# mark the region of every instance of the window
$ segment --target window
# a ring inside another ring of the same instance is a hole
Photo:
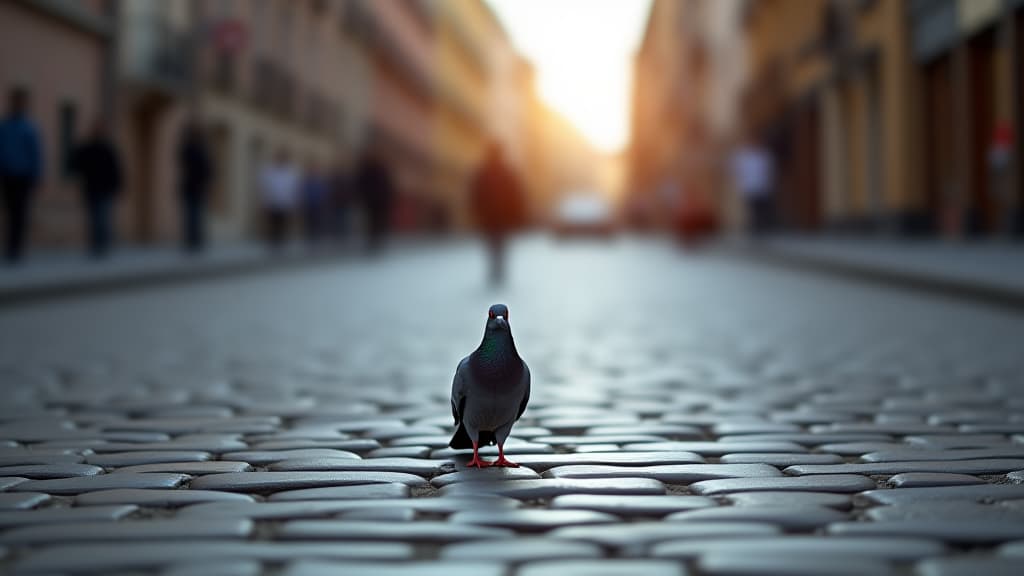
[[[59,156],[61,175],[64,177],[70,177],[73,169],[73,155],[76,145],[76,122],[77,112],[75,104],[73,102],[65,100],[60,103],[58,111],[59,149]]]

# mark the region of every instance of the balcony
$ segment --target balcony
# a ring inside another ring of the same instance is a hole
[[[187,31],[173,26],[158,14],[139,13],[127,15],[124,21],[124,35],[121,47],[122,75],[132,83],[154,91],[174,96],[184,93],[191,86],[191,36]]]
[[[255,59],[253,63],[253,70],[250,96],[253,105],[279,117],[285,120],[292,120],[296,118],[296,110],[297,90],[296,83],[291,73],[275,62],[264,57]]]

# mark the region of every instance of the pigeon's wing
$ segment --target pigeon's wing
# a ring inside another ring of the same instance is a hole
[[[522,378],[523,394],[516,417],[517,422],[521,418],[528,404],[530,397],[530,389],[531,377],[529,369],[525,362],[523,362],[523,374]]]
[[[453,379],[451,398],[451,407],[455,425],[457,425],[461,423],[466,400],[466,396],[468,389],[468,383],[466,379],[468,376],[468,356],[460,362]]]

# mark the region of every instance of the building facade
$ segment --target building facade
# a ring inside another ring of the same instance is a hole
[[[711,207],[728,227],[732,225],[737,213],[724,170],[728,144],[735,135],[745,68],[744,36],[739,33],[743,3],[738,0],[654,0],[641,46],[635,58],[631,121],[631,142],[628,157],[628,211],[638,224],[668,225],[684,202]]]
[[[756,111],[748,121],[770,146],[780,167],[775,205],[780,223],[787,228],[809,230],[824,229],[879,233],[959,237],[1005,235],[1022,231],[1019,133],[1022,127],[1020,96],[1024,68],[1021,2],[997,0],[917,0],[899,1],[809,0],[805,2],[754,0],[747,4],[745,19],[750,63],[748,87]]]
[[[6,114],[7,99],[13,90],[26,90],[30,100],[30,115],[39,129],[43,155],[43,170],[40,186],[33,195],[30,228],[30,245],[68,246],[81,243],[85,231],[82,202],[69,169],[71,151],[76,143],[98,119],[110,115],[114,107],[111,61],[116,19],[112,4],[100,1],[24,1],[0,2],[0,98]]]

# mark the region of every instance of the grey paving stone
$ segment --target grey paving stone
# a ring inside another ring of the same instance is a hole
[[[1024,557],[1024,540],[1007,543],[999,547],[998,552],[1001,556],[1015,557]]]
[[[551,507],[555,509],[571,509],[590,510],[609,513],[624,517],[660,517],[675,512],[713,507],[717,505],[713,499],[699,496],[678,495],[646,496],[571,494],[557,497],[552,500]]]
[[[92,476],[43,480],[32,480],[17,485],[11,490],[20,491],[42,492],[57,495],[73,495],[87,492],[122,488],[163,489],[175,488],[188,481],[189,476],[181,474],[168,474],[162,473],[144,474],[122,473],[120,474],[104,474]]]
[[[996,501],[1024,499],[1024,485],[1009,485],[984,484],[980,485],[932,487],[916,488],[904,488],[893,490],[869,490],[857,496],[869,503],[891,505],[921,502],[959,500],[979,501],[986,500]]]
[[[63,464],[80,463],[84,461],[84,457],[76,453],[69,453],[34,450],[30,450],[19,448],[15,450],[0,452],[0,466],[11,466],[41,464]]]
[[[269,496],[268,500],[272,502],[279,501],[338,500],[351,499],[380,499],[405,498],[409,496],[410,490],[408,485],[396,483],[378,483],[369,484],[306,489],[277,492]]]
[[[1024,456],[1024,446],[1012,446],[973,449],[969,448],[945,449],[926,449],[912,448],[892,450],[876,451],[863,454],[861,458],[868,462],[891,462],[925,460],[936,461],[950,461],[1004,458],[1021,460]],[[922,448],[928,446],[921,444]]]
[[[541,537],[520,537],[512,540],[469,542],[449,545],[443,548],[440,553],[442,559],[463,560],[484,560],[494,562],[505,562],[514,563],[544,560],[586,558],[596,558],[601,556],[601,549],[596,545],[584,542],[572,542],[558,541]]]
[[[665,451],[658,452],[597,452],[553,454],[530,454],[518,455],[513,459],[522,466],[526,466],[540,472],[544,471],[557,466],[580,465],[648,466],[653,465],[688,464],[704,463],[704,458],[693,452]]]
[[[765,523],[739,522],[639,522],[557,528],[546,535],[553,539],[577,540],[594,543],[606,548],[613,549],[630,556],[646,556],[650,545],[660,542],[680,540],[773,536],[781,533],[780,528]]]
[[[112,442],[89,446],[97,453],[110,453],[136,451],[140,452],[163,451],[196,451],[209,452],[217,454],[248,449],[248,445],[232,435],[203,435],[188,436],[180,436],[166,442],[135,443],[119,442]]]
[[[48,494],[40,493],[22,492],[24,493],[0,493],[0,510],[22,510],[34,508],[49,501],[51,498]]]
[[[653,556],[669,558],[695,558],[707,555],[730,555],[740,557],[793,557],[826,555],[835,560],[842,558],[858,561],[862,559],[871,560],[913,561],[944,554],[947,548],[941,543],[924,538],[878,537],[827,537],[792,535],[784,537],[714,539],[668,542],[655,545],[652,551]]]
[[[649,436],[653,435],[670,439],[684,440],[689,439],[701,439],[704,435],[698,427],[653,422],[649,423],[610,425],[600,425],[587,428],[585,432],[585,436],[612,436],[616,437],[638,435]],[[611,440],[607,443],[619,444],[627,442]]]
[[[416,519],[417,515],[417,511],[412,508],[362,508],[344,512],[334,515],[335,518],[349,520],[357,520],[394,523],[395,522],[410,522]]]
[[[332,559],[398,560],[410,558],[413,552],[409,545],[401,543],[297,543],[174,541],[162,543],[100,543],[48,546],[35,549],[13,564],[16,572],[43,572],[108,573],[119,571],[159,568],[186,559],[202,563],[231,559],[241,559],[280,562],[319,558]]]
[[[465,576],[506,576],[507,570],[503,564],[485,560],[475,561],[460,561],[432,560],[434,561],[410,562],[397,564],[391,563],[346,562],[328,561],[302,561],[291,564],[282,572],[282,576]]]
[[[447,496],[460,495],[490,494],[521,499],[546,499],[569,494],[602,494],[647,495],[665,494],[665,485],[653,479],[637,478],[616,478],[614,479],[559,479],[513,480],[494,482],[462,482],[449,485],[440,489],[440,493]]]
[[[539,479],[540,475],[532,469],[526,467],[512,468],[492,468],[481,469],[462,469],[458,471],[437,476],[431,479],[431,485],[438,488],[459,482],[476,481],[492,482],[510,480],[533,479]]]
[[[653,560],[609,559],[600,560],[563,560],[532,562],[524,565],[516,572],[516,576],[629,576],[633,575],[656,576],[684,576],[688,573],[685,567],[679,563]]]
[[[349,451],[323,448],[307,449],[262,451],[246,451],[225,453],[221,455],[221,459],[247,462],[253,465],[261,466],[290,459],[325,458],[343,458],[360,459],[359,455]]]
[[[397,447],[385,447],[376,449],[366,454],[367,458],[425,458],[429,456],[431,452],[431,448],[427,446],[401,446]]]
[[[0,534],[0,542],[12,545],[45,544],[85,542],[148,540],[160,541],[179,539],[244,539],[252,532],[253,522],[247,519],[186,519],[175,519],[128,520],[117,522],[84,522],[61,525],[38,525],[11,529]]]
[[[757,421],[722,422],[714,424],[712,428],[712,432],[715,436],[769,433],[799,432],[801,429],[798,424],[782,422],[774,422],[765,420]]]
[[[699,482],[690,485],[689,490],[693,493],[701,495],[720,495],[740,492],[775,491],[854,493],[876,488],[875,482],[864,476],[844,474],[831,475],[767,478],[746,478],[711,480]]]
[[[375,458],[361,459],[339,458],[314,458],[312,459],[291,459],[271,464],[268,469],[274,471],[367,471],[400,472],[428,477],[448,471],[455,471],[455,463],[450,460],[439,460],[404,458]]]
[[[734,453],[721,456],[720,462],[724,464],[748,464],[759,463],[779,467],[783,467],[801,464],[836,464],[845,462],[841,456],[834,454],[810,454],[806,453],[790,454],[755,453]]]
[[[542,475],[546,478],[650,478],[671,484],[688,484],[705,480],[727,478],[754,478],[777,477],[782,475],[777,468],[764,464],[691,464],[685,465],[637,466],[608,466],[580,465],[562,466],[549,469]]]
[[[731,522],[764,522],[787,530],[808,531],[831,523],[843,521],[848,518],[846,514],[833,509],[821,507],[803,507],[799,508],[776,506],[747,506],[745,507],[722,507],[673,513],[666,519],[670,521],[685,521],[708,522],[720,521]]]
[[[375,439],[384,442],[396,439],[417,436],[424,436],[445,435],[446,429],[436,426],[419,425],[410,426],[402,424],[403,425],[376,427],[365,431],[361,434],[366,437]]]
[[[1010,440],[1007,436],[999,434],[959,434],[916,436],[907,436],[903,440],[911,445],[932,449],[944,450],[955,449],[984,449],[1000,447],[1010,444]]]
[[[149,431],[164,432],[170,434],[185,434],[200,433],[226,424],[239,429],[240,433],[245,432],[244,427],[252,427],[256,431],[262,431],[267,425],[275,429],[282,422],[278,416],[240,416],[236,415],[228,419],[204,417],[159,417],[131,420],[127,419],[103,424],[101,428],[106,431]]]
[[[13,477],[20,477],[30,479],[44,479],[65,478],[96,475],[103,472],[102,468],[85,464],[69,463],[59,464],[38,464],[11,466],[0,467],[0,476]]]
[[[253,501],[252,497],[244,494],[205,490],[162,490],[140,489],[112,489],[78,494],[75,498],[76,505],[87,506],[102,506],[120,504],[132,504],[140,506],[169,508],[178,507],[207,502],[249,502]]]
[[[437,521],[421,521],[406,523],[343,520],[302,520],[287,522],[276,530],[277,537],[287,540],[376,541],[395,541],[421,544],[426,543],[438,544],[476,540],[493,540],[513,538],[514,532],[499,527],[469,526]]]
[[[8,490],[20,484],[27,482],[28,480],[27,478],[17,477],[0,477],[0,491]]]
[[[468,524],[513,529],[519,532],[540,532],[564,526],[612,523],[620,519],[610,514],[586,510],[509,509],[495,509],[493,510],[471,510],[455,513],[449,518],[449,522],[457,524]]]
[[[986,483],[982,479],[969,475],[963,474],[932,472],[934,473],[921,472],[916,473],[906,473],[898,474],[889,478],[888,483],[895,488],[907,488],[941,486],[970,485]]]
[[[160,576],[259,576],[262,572],[263,568],[260,562],[252,560],[222,560],[197,563],[180,563],[166,568],[160,572]]]
[[[894,573],[893,567],[888,562],[858,558],[841,558],[822,556],[769,556],[747,557],[726,553],[705,555],[698,560],[697,566],[702,575],[713,576],[859,576],[868,574],[882,576]]]
[[[947,521],[923,520],[894,520],[863,522],[846,522],[833,524],[828,527],[828,533],[842,536],[897,537],[919,537],[945,541],[950,543],[970,545],[1002,543],[1024,538],[1024,517],[1020,521],[951,519]]]
[[[418,498],[402,499],[364,499],[319,501],[243,503],[227,502],[219,502],[190,506],[180,511],[178,515],[211,516],[225,518],[284,519],[320,518],[362,509],[409,508],[426,513],[447,514],[479,508],[513,508],[521,505],[514,499],[484,496],[465,497]]]
[[[889,506],[878,506],[870,508],[864,511],[864,516],[872,520],[882,521],[901,520],[957,520],[962,519],[1024,521],[1024,509],[993,504],[985,504],[962,500],[953,500],[946,502],[922,502],[901,504]]]
[[[212,457],[212,453],[194,450],[183,451],[173,450],[167,451],[136,451],[86,455],[86,462],[98,466],[113,468],[161,463],[182,462],[198,462],[209,461]]]
[[[821,506],[841,510],[848,510],[853,506],[852,497],[847,494],[841,494],[821,492],[787,492],[765,491],[763,492],[748,492],[732,493],[725,496],[727,501],[737,506],[776,506],[798,508]]]
[[[360,453],[368,452],[380,448],[381,444],[375,440],[363,438],[364,439],[334,440],[284,440],[261,442],[257,442],[247,447],[253,451],[268,451],[314,449],[332,449]],[[233,450],[245,449],[245,446]]]
[[[916,565],[915,572],[918,576],[977,576],[982,574],[986,576],[1019,576],[1021,568],[1019,559],[986,556],[938,558],[923,560]]]
[[[112,473],[178,473],[196,476],[208,474],[252,471],[252,466],[245,462],[221,461],[194,462],[170,462],[120,467],[113,470]]]
[[[692,452],[704,456],[721,456],[728,453],[747,452],[778,453],[798,453],[807,451],[806,447],[793,442],[780,442],[748,441],[742,442],[682,441],[634,443],[623,445],[623,450],[636,452],[659,451]]]
[[[0,511],[0,528],[7,528],[39,524],[61,524],[74,522],[111,521],[120,519],[136,511],[138,506],[100,506],[76,508],[56,507],[51,507],[33,510]]]
[[[933,434],[948,434],[955,431],[954,427],[946,425],[925,423],[893,423],[869,422],[842,422],[838,423],[814,425],[810,427],[810,432],[817,434],[822,433],[867,433],[884,434],[898,436]]]
[[[573,447],[573,454],[598,453],[606,453],[619,451],[619,445],[613,444],[602,444],[593,444],[581,445]]]
[[[239,492],[266,493],[298,489],[378,483],[399,483],[415,486],[427,485],[426,480],[419,476],[401,473],[357,471],[358,472],[252,472],[205,475],[194,479],[190,488]]]
[[[843,442],[841,443],[835,443],[823,444],[817,447],[818,451],[824,453],[830,453],[842,456],[858,456],[873,452],[893,450],[920,450],[924,453],[935,451],[928,450],[926,446],[920,445],[913,445],[896,442]]]
[[[743,435],[723,436],[718,438],[718,442],[725,444],[731,443],[776,442],[791,442],[808,447],[812,447],[835,443],[864,442],[886,442],[894,440],[893,436],[886,434],[860,433],[823,433],[801,432],[756,434]],[[734,450],[734,452],[749,450]]]
[[[1024,468],[1024,459],[987,459],[981,460],[933,461],[859,463],[826,465],[799,465],[787,467],[784,472],[791,475],[852,474],[875,475],[891,475],[912,472],[943,472],[961,474],[1000,474]]]

